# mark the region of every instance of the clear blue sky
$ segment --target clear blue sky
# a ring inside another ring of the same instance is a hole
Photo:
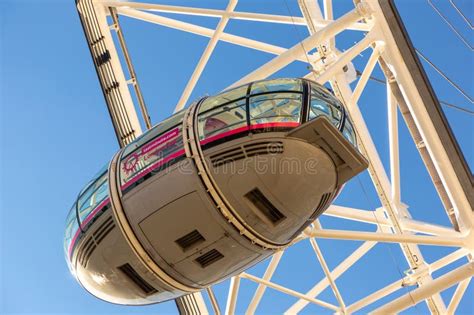
[[[111,157],[118,147],[79,21],[73,0],[0,0],[0,269],[0,313],[74,313],[81,314],[104,313],[176,313],[174,302],[136,308],[112,305],[94,298],[79,286],[70,275],[64,260],[62,243],[65,217],[79,190]],[[129,46],[152,119],[155,124],[170,114],[208,39],[140,22],[122,19]],[[474,95],[472,54],[453,34],[424,0],[396,1],[415,46],[431,59],[470,94]],[[401,126],[401,153],[408,156],[401,161],[403,179],[402,197],[416,219],[449,225],[440,203],[404,126]],[[348,304],[395,280],[407,267],[397,245],[378,245],[354,270],[338,280]],[[192,97],[216,93],[252,69],[269,60],[273,56],[220,42]],[[308,244],[299,244],[285,255],[273,281],[303,292],[311,287],[323,274]],[[300,26],[298,34],[293,27],[238,21],[231,21],[226,31],[287,47],[294,45],[307,32]],[[384,107],[385,91],[378,83],[370,82],[370,93],[363,95],[360,103],[370,129],[375,131],[374,140],[378,148],[387,153],[386,111]],[[445,112],[471,166],[474,162],[473,137],[473,116],[444,106]],[[336,203],[370,210],[380,206],[368,177],[365,173],[360,177],[367,194],[366,198],[357,180],[351,182]],[[236,10],[289,15],[284,0],[240,0]],[[473,106],[430,69],[425,68],[440,99],[474,110]],[[330,267],[334,268],[359,242],[346,243],[319,241]],[[267,290],[260,312],[282,311],[292,304],[292,298]],[[472,33],[446,0],[436,2],[470,42],[474,44]],[[254,285],[243,279],[238,311],[243,311],[251,297]],[[305,74],[305,64],[295,64],[275,76],[300,76]],[[430,262],[451,250],[423,247],[426,260]],[[352,223],[341,225],[340,221],[323,218],[324,227],[367,228],[363,225]],[[207,26],[215,26],[217,20],[209,18],[181,17],[179,19]],[[469,0],[455,0],[468,17],[473,19],[473,2]],[[472,314],[474,310],[472,299],[464,299],[459,308],[460,313]],[[199,1],[201,7],[225,8],[226,1]],[[293,15],[299,15],[295,0],[286,0]],[[326,290],[319,298],[336,303],[330,291]],[[340,40],[341,47],[348,47],[353,41],[350,35]],[[225,282],[215,288],[219,297],[225,297]],[[420,303],[411,313],[427,312],[425,304]],[[176,1],[180,5],[198,5],[197,1]],[[304,310],[309,313],[320,312],[320,308],[312,306]],[[264,265],[259,265],[251,271],[260,276]],[[467,295],[474,295],[472,282]],[[448,298],[452,293],[452,288],[443,295]],[[387,166],[387,155],[381,158]],[[363,63],[355,66],[362,70]]]

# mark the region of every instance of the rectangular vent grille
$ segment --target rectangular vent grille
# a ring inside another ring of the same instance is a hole
[[[218,250],[214,249],[212,249],[194,260],[200,264],[202,268],[205,268],[223,258],[224,258],[224,255],[219,252]]]
[[[283,153],[283,143],[279,141],[274,141],[272,142],[266,142],[249,144],[244,146],[244,148],[245,152],[248,157],[257,155],[272,154],[279,154]]]
[[[241,147],[236,147],[238,148],[231,149],[212,156],[210,157],[213,166],[216,167],[220,166],[227,163],[233,162],[237,160],[244,159],[245,157],[244,153]]]
[[[270,154],[280,154],[284,152],[283,142],[279,141],[272,141],[270,142],[262,142],[249,144],[242,147],[238,147],[228,150],[219,153],[210,157],[213,166],[216,167],[248,157],[259,155]]]
[[[82,247],[82,249],[79,253],[79,262],[85,267],[87,267],[88,262],[93,252],[96,248],[109,233],[114,229],[115,225],[113,220],[111,216],[105,220],[91,236],[87,239]]]
[[[263,194],[258,188],[256,188],[246,194],[245,196],[266,218],[270,220],[270,222],[276,225],[287,217],[279,211]]]
[[[155,293],[158,292],[158,291],[142,278],[130,264],[127,263],[117,268],[120,270],[134,283],[147,295],[150,295]]]
[[[193,230],[193,231],[183,236],[175,241],[181,248],[185,251],[196,245],[201,243],[205,241],[205,239],[197,230]]]

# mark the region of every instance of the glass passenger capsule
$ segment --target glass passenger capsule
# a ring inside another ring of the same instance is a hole
[[[239,273],[286,246],[327,208],[345,183],[367,167],[367,162],[357,149],[357,136],[342,103],[324,87],[308,80],[287,78],[254,82],[198,101],[155,126],[116,154],[110,163],[83,188],[67,216],[64,247],[67,262],[72,273],[83,287],[98,298],[115,303],[136,305],[156,303],[197,291]]]

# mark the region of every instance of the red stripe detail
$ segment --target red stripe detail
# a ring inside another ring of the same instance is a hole
[[[200,142],[201,146],[211,142],[236,134],[250,130],[262,129],[269,128],[285,128],[289,127],[293,128],[298,126],[301,124],[297,122],[272,122],[270,123],[264,123],[252,125],[251,124],[250,128],[246,126],[245,127],[241,127],[233,130],[227,131],[217,135],[213,136],[210,137],[201,141]]]
[[[91,212],[81,224],[81,228],[84,228],[90,221],[95,215],[98,212],[109,203],[109,199],[107,196],[99,205],[96,209]]]
[[[264,123],[251,125],[250,128],[252,130],[258,129],[273,128],[285,128],[287,127],[292,128],[297,127],[301,124],[297,122],[273,122],[271,123]]]
[[[84,228],[91,220],[94,216],[108,204],[110,200],[108,196],[107,198],[103,199],[105,200],[99,204],[86,218],[81,224],[81,228]],[[77,239],[80,234],[81,230],[82,229],[77,229],[77,230],[74,237],[71,242],[68,252],[69,252],[69,258],[71,258],[72,250]]]
[[[220,134],[213,136],[210,137],[201,141],[200,142],[201,145],[204,145],[210,142],[212,142],[222,138],[226,137],[249,130],[248,126],[243,126],[245,127],[239,127],[239,128],[224,132]]]
[[[200,144],[203,145],[232,135],[251,130],[270,128],[277,128],[296,127],[300,125],[298,122],[273,122],[271,123],[264,123],[252,125],[250,127],[246,126],[231,130],[208,138],[201,141],[200,140]],[[171,160],[185,154],[185,150],[183,149],[149,166],[138,174],[125,184],[121,186],[122,191],[127,188],[150,172]],[[109,198],[106,198],[96,209],[89,214],[81,225],[81,228],[84,228],[92,219],[105,205],[109,203]],[[72,249],[80,233],[80,229],[78,229],[73,239],[69,248],[69,257],[71,257]]]
[[[122,190],[126,189],[141,178],[155,169],[168,162],[171,160],[181,156],[184,155],[185,151],[186,150],[182,149],[172,154],[167,157],[152,164],[143,170],[138,174],[136,175],[126,183],[120,187]]]

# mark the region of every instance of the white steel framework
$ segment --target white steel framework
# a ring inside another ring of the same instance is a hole
[[[231,87],[268,77],[294,62],[306,62],[311,73],[294,75],[307,76],[323,84],[329,84],[338,97],[344,102],[355,126],[361,150],[370,163],[368,172],[380,201],[381,208],[368,210],[332,205],[324,215],[340,219],[340,229],[325,229],[317,219],[295,242],[309,241],[325,276],[306,292],[300,292],[273,282],[272,277],[281,261],[285,258],[284,251],[277,252],[271,258],[262,277],[245,272],[231,279],[226,301],[218,301],[211,287],[206,292],[214,313],[235,313],[239,293],[249,281],[259,284],[246,310],[248,314],[255,314],[267,288],[295,297],[296,301],[285,312],[289,314],[297,313],[311,302],[333,312],[348,314],[361,310],[379,313],[396,313],[424,301],[433,314],[454,313],[465,293],[474,272],[473,258],[474,248],[473,179],[416,56],[392,1],[386,0],[354,0],[354,8],[338,18],[333,17],[333,0],[322,0],[322,9],[316,0],[296,0],[302,16],[290,16],[235,11],[238,0],[230,0],[224,10],[119,1],[79,0],[78,6],[85,32],[119,141],[122,146],[141,133],[136,107],[141,109],[146,127],[150,128],[150,121],[119,23],[120,15],[210,38],[174,110],[181,110],[187,103],[219,40],[274,55],[272,59],[235,82]],[[404,120],[441,200],[452,226],[442,226],[413,219],[402,199],[400,165],[398,111]],[[379,243],[398,243],[409,267],[405,276],[356,301],[346,300],[337,280]],[[386,79],[387,126],[389,137],[389,174],[385,169],[358,103],[367,86],[368,80],[375,69],[381,69]],[[308,36],[289,49],[225,32],[226,25],[232,20],[285,24],[291,27],[307,27]],[[318,243],[319,239],[362,241],[361,245],[331,270],[325,259],[332,253],[323,251]],[[181,313],[208,313],[201,293],[178,302]],[[205,16],[220,19],[214,30],[168,17],[170,13],[177,15]],[[456,248],[436,261],[425,261],[419,245]],[[337,36],[348,31],[361,32],[360,40],[343,52],[337,49]],[[353,63],[364,51],[370,51],[370,55],[360,76],[352,89],[350,84],[356,79]],[[348,221],[362,222],[375,227],[357,231],[344,229],[344,223]],[[407,293],[376,308],[371,305],[402,289],[408,289]],[[335,296],[336,305],[325,301],[317,297],[328,287]],[[439,293],[456,284],[456,290],[450,301],[443,299]],[[462,262],[460,267],[439,273],[445,267],[457,261]],[[131,92],[135,93],[138,104],[134,104]],[[120,62],[119,53],[123,55],[124,65]]]

